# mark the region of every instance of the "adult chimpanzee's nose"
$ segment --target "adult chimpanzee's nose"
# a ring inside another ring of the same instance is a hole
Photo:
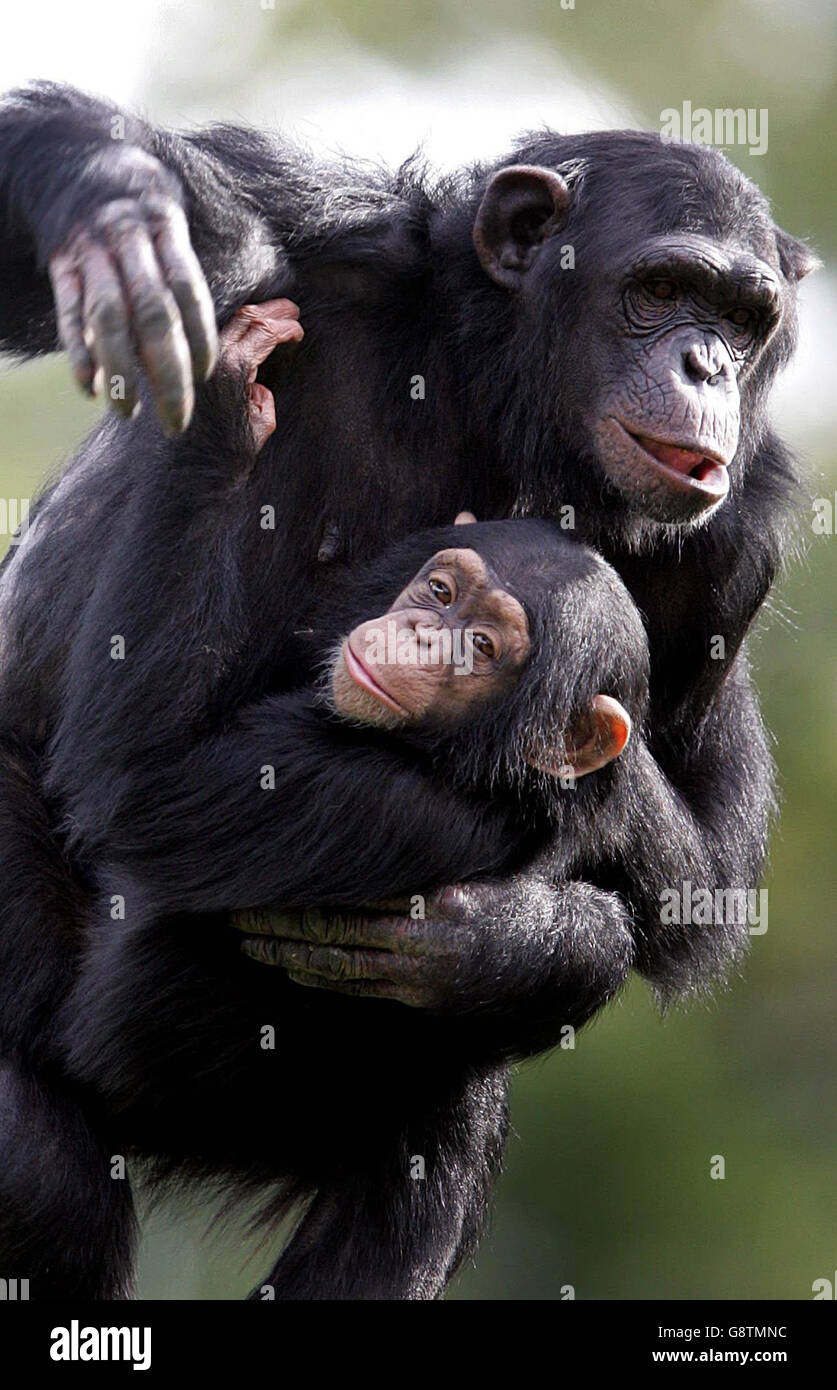
[[[686,377],[690,381],[697,383],[707,382],[720,384],[730,369],[729,357],[723,345],[716,338],[692,343],[683,351],[683,365]]]

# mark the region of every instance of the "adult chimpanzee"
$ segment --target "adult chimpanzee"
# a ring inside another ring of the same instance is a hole
[[[221,322],[243,301],[293,290],[303,309],[307,340],[291,358],[273,357],[261,374],[282,400],[281,424],[252,469],[230,468],[158,433],[148,410],[129,423],[103,422],[59,484],[43,497],[2,581],[3,655],[0,718],[6,737],[3,857],[15,865],[36,848],[55,857],[52,874],[5,873],[14,894],[3,920],[7,1143],[24,1129],[39,1172],[74,1133],[80,1162],[66,1191],[45,1202],[65,1245],[117,1241],[130,1212],[115,1183],[102,1182],[104,1151],[81,1103],[49,1070],[50,1030],[75,950],[62,863],[31,777],[43,775],[80,872],[91,872],[83,847],[109,823],[111,793],[173,767],[243,704],[289,684],[315,601],[342,590],[347,568],[381,551],[387,540],[471,506],[480,516],[572,514],[577,537],[595,544],[624,577],[646,621],[653,661],[644,825],[695,845],[712,885],[753,885],[761,870],[771,798],[771,760],[740,645],[781,558],[795,470],[764,419],[767,390],[794,345],[794,284],[812,263],[804,247],[775,227],[763,197],[717,153],[633,133],[533,137],[509,160],[433,187],[409,166],[393,178],[348,166],[318,168],[289,147],[231,127],[185,137],[165,134],[64,88],[42,87],[10,99],[0,117],[0,199],[3,209],[0,333],[5,347],[30,355],[57,346],[48,268],[52,271],[62,334],[80,380],[89,385],[99,364],[124,414],[136,400],[135,343],[165,427],[175,431],[191,412],[192,377],[209,369],[215,342],[204,276]],[[362,973],[365,946],[379,949],[388,992],[454,1017],[460,1011],[486,1064],[549,1046],[563,1023],[580,1024],[621,985],[631,961],[663,988],[686,987],[733,957],[743,942],[740,925],[658,932],[659,903],[646,875],[616,861],[556,883],[548,855],[511,879],[444,889],[418,931],[394,914],[329,920],[312,912],[277,932],[329,943],[310,974],[327,986]],[[479,1103],[488,1134],[503,1124],[502,1071]],[[552,1027],[525,1006],[533,988],[551,1001]],[[112,637],[125,637],[127,661],[112,662]]]

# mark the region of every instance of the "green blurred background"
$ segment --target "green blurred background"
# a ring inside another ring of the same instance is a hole
[[[807,554],[781,585],[754,643],[758,680],[776,742],[785,810],[773,847],[767,935],[755,938],[745,977],[715,1001],[661,1018],[640,981],[580,1038],[576,1048],[519,1069],[513,1092],[514,1135],[493,1225],[476,1262],[453,1286],[449,1298],[554,1299],[570,1284],[579,1298],[811,1298],[811,1284],[837,1268],[835,1073],[835,825],[837,821],[837,617],[834,606],[837,541],[805,527]],[[46,0],[30,18],[19,7],[9,16],[0,67],[3,88],[38,75],[64,79],[145,108],[153,120],[182,125],[223,116],[285,126],[313,145],[397,162],[420,142],[443,165],[503,152],[514,134],[543,123],[567,130],[623,125],[659,128],[661,109],[681,105],[767,109],[770,147],[762,159],[727,151],[772,197],[779,222],[818,246],[827,268],[803,286],[801,352],[776,394],[776,420],[812,471],[812,493],[837,501],[835,357],[835,146],[834,7],[825,0],[790,5],[769,0],[580,0],[565,10],[559,0],[477,0],[466,7],[458,0],[275,0],[222,0],[211,8],[194,0],[81,0],[72,7]],[[27,497],[89,427],[96,410],[74,396],[63,361],[55,360],[5,374],[0,385],[0,496]],[[268,1263],[265,1251],[246,1264],[247,1248],[235,1235],[202,1240],[203,1218],[167,1208],[148,1223],[140,1267],[144,1297],[215,1298],[239,1296]],[[712,1155],[726,1158],[725,1180],[710,1178]]]

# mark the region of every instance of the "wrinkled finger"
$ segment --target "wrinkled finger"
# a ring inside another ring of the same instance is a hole
[[[348,946],[370,945],[367,933],[370,919],[358,914],[327,912],[320,909],[307,909],[293,919],[290,930],[280,933],[285,938],[309,943]]]
[[[262,416],[269,414],[274,404],[274,398],[271,391],[261,383],[253,382],[248,387],[248,399],[252,410]]]
[[[271,324],[277,326],[286,321],[298,320],[300,316],[300,310],[298,304],[287,298],[278,298],[242,306],[237,312],[247,320]]]
[[[410,967],[415,968],[413,963],[380,952],[340,948],[333,946],[309,946],[299,943],[282,941],[275,938],[268,943],[276,963],[287,969],[321,976],[332,981],[386,979],[395,983],[411,978]]]
[[[276,300],[257,305],[243,305],[221,331],[219,345],[220,357],[227,363],[243,362],[251,369],[250,381],[254,379],[258,366],[266,360],[278,345],[301,341],[304,332],[297,318],[299,312],[298,307],[287,300]]]
[[[333,978],[361,978],[349,967],[348,952],[341,952],[339,948],[311,947],[305,944],[274,938],[258,937],[250,948],[250,941],[245,940],[242,947],[245,954],[264,963],[291,969],[303,970],[309,973],[328,975]],[[314,953],[318,953],[318,965],[314,964]]]
[[[270,941],[259,938],[261,950],[271,963],[283,967],[290,973],[311,976],[336,984],[363,981],[389,984],[401,991],[408,990],[418,991],[423,975],[424,967],[417,961],[391,955],[386,952],[344,949],[337,947],[309,947],[302,944],[274,939]]]
[[[240,949],[248,958],[262,964],[275,966],[281,964],[271,950],[272,938],[249,936],[243,938]]]
[[[147,229],[139,223],[127,223],[119,232],[115,244],[121,276],[130,306],[131,321],[136,341],[147,370],[158,410],[164,406],[173,431],[184,427],[190,415],[193,389],[190,357],[180,313],[173,295],[164,282],[152,239]]]
[[[58,332],[61,343],[68,355],[72,372],[78,384],[86,394],[92,395],[95,370],[95,362],[84,340],[83,297],[83,285],[75,258],[65,253],[58,253],[50,259],[49,268],[55,303]]]
[[[457,943],[452,939],[452,926],[440,920],[414,920],[400,916],[365,916],[331,915],[312,910],[304,912],[299,919],[293,920],[281,931],[282,939],[318,945],[377,950],[402,956],[421,957],[454,955]]]
[[[302,917],[302,911],[291,912],[268,909],[251,909],[236,911],[230,915],[230,924],[237,930],[248,935],[272,935],[291,937],[299,927]]]
[[[242,317],[239,311],[228,321],[220,331],[218,336],[219,356],[223,361],[234,355],[237,359],[238,354],[234,354],[234,349],[243,341],[250,329],[250,321]]]
[[[332,946],[311,946],[304,943],[271,938],[260,937],[244,941],[242,949],[251,958],[289,970],[315,975],[335,981],[375,979],[388,979],[396,981],[406,975],[405,961],[388,959],[385,953],[348,949]]]
[[[424,920],[414,921],[403,916],[379,916],[350,913],[327,912],[320,909],[308,909],[297,913],[274,912],[269,910],[235,913],[232,924],[243,933],[316,944],[404,951],[411,940],[415,940],[415,954],[428,953],[434,941],[441,939],[445,929],[439,925]]]
[[[136,345],[147,374],[158,416],[167,434],[174,434],[184,430],[191,417],[194,403],[191,357],[178,307],[173,295],[163,281],[150,237],[145,229],[138,226],[121,239],[119,250],[121,272],[131,304],[131,319]]]
[[[461,939],[457,939],[451,924],[439,918],[414,919],[400,914],[396,915],[378,915],[356,919],[361,925],[352,928],[351,941],[346,943],[389,953],[395,956],[422,958],[454,955],[461,947]]]
[[[119,414],[130,414],[136,401],[136,371],[125,295],[116,267],[107,250],[92,240],[85,249],[83,259],[84,288],[83,293],[85,339],[95,363],[104,376],[104,389],[110,403]],[[134,397],[127,404],[129,383],[133,383]],[[93,390],[97,390],[97,377],[94,377]]]
[[[280,936],[284,939],[315,944],[326,944],[346,946],[360,946],[373,944],[368,935],[371,919],[359,916],[323,912],[318,909],[309,909],[297,914],[267,914],[257,919],[257,925],[252,929],[260,936]],[[245,926],[239,930],[248,930]]]
[[[276,429],[276,418],[273,394],[265,387],[255,382],[249,387],[249,415],[255,449],[258,453]]]
[[[218,356],[218,338],[214,306],[202,268],[192,246],[186,216],[179,207],[170,208],[154,227],[154,243],[164,277],[179,308],[195,381],[203,381],[211,374]]]
[[[328,980],[318,976],[301,972],[288,972],[288,978],[294,983],[310,988],[317,988],[340,994],[394,1000],[415,1007],[420,1007],[420,998],[411,990],[402,992],[398,986],[388,981],[376,980],[362,980],[340,981]]]
[[[274,345],[279,345],[301,341],[304,336],[304,329],[298,321],[286,319],[276,326],[273,332],[273,339]],[[265,357],[269,355],[269,351],[265,353]]]

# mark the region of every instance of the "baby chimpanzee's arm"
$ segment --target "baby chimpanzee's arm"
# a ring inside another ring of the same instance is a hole
[[[278,902],[290,908],[337,905],[430,889],[451,880],[499,871],[511,857],[521,835],[508,811],[457,792],[414,755],[373,731],[351,728],[317,706],[313,696],[303,692],[266,698],[242,711],[226,730],[176,757],[144,767],[126,766],[112,786],[106,811],[82,826],[85,847],[106,870],[115,891],[138,892],[146,909],[156,913],[262,907]]]

